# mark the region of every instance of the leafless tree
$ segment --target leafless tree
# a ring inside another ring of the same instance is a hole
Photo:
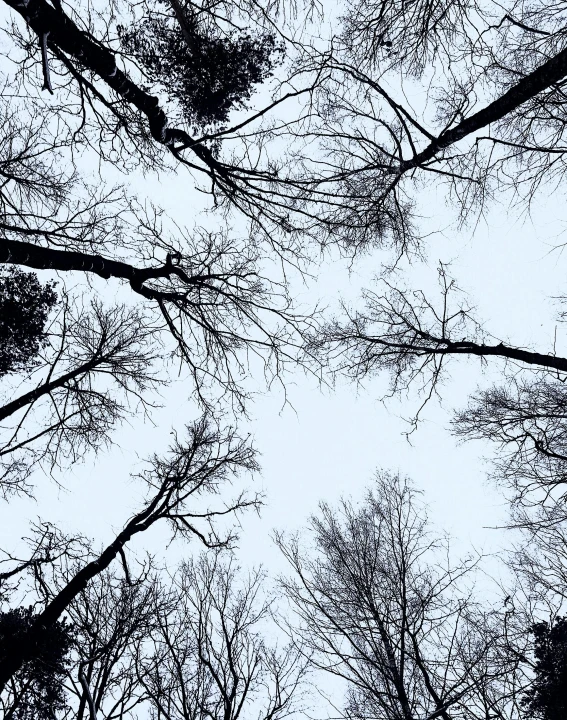
[[[223,229],[226,221],[219,222],[217,230],[188,229],[169,218],[149,200],[133,198],[121,188],[106,188],[103,169],[115,170],[109,160],[101,169],[102,181],[96,189],[83,180],[77,155],[81,143],[60,117],[33,101],[29,107],[19,99],[23,90],[5,80],[5,96],[0,102],[0,114],[6,125],[6,136],[0,148],[0,171],[4,179],[0,192],[0,264],[32,269],[51,278],[57,273],[63,284],[79,282],[85,293],[102,293],[101,281],[117,292],[119,285],[126,287],[154,335],[157,348],[163,341],[191,373],[197,399],[211,411],[219,396],[227,396],[236,411],[243,411],[251,391],[242,379],[252,367],[257,378],[264,374],[267,383],[281,379],[284,368],[297,362],[304,332],[314,323],[312,310],[300,311],[289,289],[289,276],[276,265],[288,252],[275,236],[272,245],[261,244],[259,229],[251,228],[241,239]],[[297,266],[299,250],[288,257]]]
[[[15,594],[26,575],[31,574],[32,578],[39,580],[43,572],[42,566],[52,566],[56,564],[64,557],[67,562],[82,557],[84,553],[84,544],[80,536],[74,536],[70,537],[61,532],[58,528],[47,522],[40,522],[32,525],[30,535],[23,540],[25,545],[29,550],[26,558],[22,558],[2,550],[0,581],[0,602],[5,603]]]
[[[548,615],[557,616],[564,613],[567,596],[567,559],[565,542],[567,530],[567,520],[563,500],[530,506],[514,506],[510,524],[515,528],[517,538],[513,552],[509,555],[509,565],[517,579],[517,585],[534,606],[538,605],[544,607]]]
[[[452,424],[454,435],[464,439],[489,439],[498,447],[494,478],[513,492],[509,499],[517,501],[532,499],[541,502],[548,491],[565,486],[565,463],[567,456],[565,445],[565,395],[564,380],[567,369],[567,359],[557,354],[554,347],[546,353],[520,347],[491,336],[485,325],[475,317],[475,312],[448,274],[447,267],[439,266],[440,296],[434,301],[422,291],[410,291],[387,280],[380,281],[383,291],[365,291],[363,299],[366,307],[357,311],[344,307],[344,316],[329,322],[309,339],[309,351],[335,375],[345,375],[359,384],[378,373],[388,373],[391,379],[389,393],[395,395],[414,389],[424,399],[411,423],[414,428],[424,406],[433,395],[440,394],[440,388],[449,371],[448,364],[459,358],[478,358],[482,365],[499,360],[503,383],[495,387],[479,391],[471,398],[467,408],[455,414]]]
[[[132,574],[125,564],[123,569],[107,570],[99,575],[76,597],[66,612],[74,633],[74,640],[68,680],[66,684],[68,706],[77,720],[92,719],[93,715],[110,719],[134,716],[147,700],[146,692],[136,676],[135,661],[140,644],[151,644],[157,623],[157,617],[164,603],[167,592],[160,583],[151,562],[147,560]],[[56,582],[64,585],[70,578],[68,566]]]
[[[232,560],[223,559],[222,555],[213,553],[185,563],[174,578],[174,584],[168,596],[168,606],[157,613],[158,630],[154,638],[154,650],[149,654],[139,653],[137,673],[155,717],[163,717],[169,720],[188,720],[192,718],[208,718],[212,720],[233,720],[254,714],[261,720],[285,718],[298,709],[306,670],[305,662],[293,647],[278,649],[268,642],[262,630],[270,616],[270,602],[263,597],[262,584],[266,577],[260,571],[242,577]]]
[[[289,131],[305,145],[296,150],[305,186],[311,191],[310,201],[320,206],[319,233],[324,243],[338,242],[354,250],[375,245],[394,245],[398,254],[412,251],[423,236],[414,210],[420,191],[431,183],[444,186],[461,222],[467,220],[505,190],[529,200],[543,184],[558,189],[565,173],[565,114],[563,90],[567,68],[562,12],[554,3],[488,2],[430,4],[393,2],[386,6],[373,0],[355,0],[345,4],[341,24],[328,44],[315,41],[306,44],[299,65],[303,73],[325,73],[325,78],[315,89],[307,112],[309,120]]]
[[[68,177],[64,174],[70,158],[58,155],[56,142],[42,126],[26,131],[8,121],[12,141],[5,149],[5,177],[0,262],[81,279],[91,293],[90,277],[125,283],[142,310],[151,318],[148,322],[159,344],[161,336],[173,337],[178,356],[191,371],[198,399],[210,403],[211,386],[234,397],[235,407],[244,403],[247,393],[239,379],[246,367],[246,355],[254,356],[263,364],[268,380],[279,377],[283,367],[296,357],[302,334],[311,322],[310,313],[300,313],[294,306],[284,274],[266,271],[270,261],[253,234],[241,241],[222,231],[187,230],[175,224],[153,206],[129,199],[115,189],[94,197],[94,191],[84,187],[74,171]]]
[[[559,498],[565,495],[565,465],[567,458],[565,447],[566,421],[566,397],[563,376],[544,375],[540,377],[510,377],[506,384],[479,391],[470,399],[469,406],[456,414],[453,420],[453,431],[459,437],[467,439],[486,439],[496,444],[497,451],[494,466],[493,476],[497,481],[513,491],[512,499],[517,503],[530,505],[551,502],[551,508]]]
[[[10,32],[19,63],[18,83],[35,98],[42,86],[53,94],[46,105],[72,132],[77,141],[90,144],[104,158],[128,168],[140,164],[151,169],[181,166],[205,180],[205,187],[219,204],[237,209],[265,230],[285,225],[301,183],[296,183],[285,169],[286,161],[267,154],[266,141],[281,122],[278,117],[266,125],[265,121],[281,104],[309,94],[318,81],[295,76],[296,82],[277,82],[273,96],[258,108],[248,110],[244,117],[198,128],[194,125],[195,106],[185,113],[187,102],[175,87],[175,64],[167,77],[156,79],[140,59],[145,54],[119,40],[148,26],[174,32],[181,63],[196,55],[195,39],[209,36],[228,43],[233,34],[267,33],[283,41],[287,39],[282,27],[297,8],[296,4],[271,3],[261,4],[240,0],[217,4],[182,2],[113,3],[113,13],[103,13],[94,6],[86,12],[67,3],[50,4],[35,1],[23,8],[16,2],[7,4],[19,19]],[[195,82],[202,81],[210,70],[208,66],[205,73],[196,73]],[[162,47],[156,53],[163,64],[166,49]],[[234,54],[226,58],[226,64],[235,63],[237,59]],[[202,94],[210,90],[205,83]],[[185,96],[192,90],[190,83]]]
[[[280,536],[279,544],[291,566],[292,576],[282,581],[296,617],[291,632],[302,639],[316,667],[346,681],[347,699],[343,716],[350,718],[377,718],[386,720],[518,718],[519,692],[526,677],[517,652],[511,654],[503,628],[503,614],[497,608],[484,610],[472,595],[472,573],[479,558],[469,557],[458,563],[451,562],[448,540],[432,534],[419,496],[406,479],[380,472],[373,487],[360,507],[344,500],[337,509],[323,503],[310,524],[310,536],[288,541]]]
[[[473,356],[481,359],[498,358],[536,369],[559,373],[567,372],[567,360],[552,352],[540,353],[499,341],[490,334],[483,323],[479,321],[453,280],[449,277],[445,266],[441,265],[438,272],[440,296],[434,301],[422,291],[413,291],[385,279],[378,282],[383,291],[365,291],[363,295],[364,309],[352,310],[344,306],[344,316],[329,322],[322,330],[311,335],[308,348],[336,373],[345,374],[357,382],[378,372],[389,372],[391,376],[391,388],[393,393],[405,391],[415,382],[432,393],[443,375],[444,366],[453,356]]]
[[[336,36],[309,40],[279,31],[296,61],[272,101],[240,122],[194,134],[174,97],[173,81],[155,84],[135,51],[119,45],[117,23],[124,22],[126,28],[155,19],[178,26],[180,41],[190,46],[194,22],[207,23],[221,32],[228,22],[240,30],[246,13],[253,26],[278,33],[280,20],[290,10],[277,3],[223,2],[213,10],[208,3],[170,2],[159,11],[153,4],[116,3],[111,18],[93,10],[82,15],[69,3],[52,6],[45,0],[32,0],[23,7],[15,0],[5,2],[20,18],[13,36],[21,50],[28,87],[43,86],[68,99],[67,108],[55,100],[55,108],[84,134],[87,126],[96,127],[107,156],[129,154],[165,163],[157,148],[163,148],[174,162],[183,164],[206,178],[216,199],[239,210],[265,230],[282,230],[284,238],[295,230],[315,234],[325,242],[341,241],[352,248],[393,241],[399,251],[406,251],[420,233],[411,217],[414,193],[425,181],[446,182],[464,217],[505,185],[530,196],[542,182],[560,180],[564,171],[564,127],[562,85],[567,69],[561,13],[542,2],[528,7],[519,2],[430,5],[421,1],[410,10],[397,1],[386,8],[372,0],[348,3]],[[258,124],[289,98],[294,115],[267,125]],[[292,142],[289,156],[274,156],[269,147],[271,140]],[[412,83],[422,82],[423,93],[416,108],[407,98]]]
[[[79,300],[66,298],[48,329],[48,344],[40,353],[38,363],[26,377],[18,377],[6,383],[5,397],[12,398],[0,408],[0,419],[3,423],[0,455],[3,471],[0,487],[4,496],[20,492],[32,492],[27,479],[32,466],[42,460],[50,469],[76,461],[90,449],[96,450],[112,441],[111,429],[127,414],[140,409],[146,412],[152,406],[147,391],[159,387],[160,379],[154,367],[157,351],[152,323],[137,310],[121,306],[105,309],[96,301],[85,308]]]
[[[94,718],[103,711],[106,718],[123,718],[127,712],[135,715],[137,708],[145,701],[143,690],[137,681],[133,664],[134,650],[139,637],[151,638],[157,581],[147,564],[133,577],[125,578],[121,569],[113,573],[108,569],[96,577],[73,601],[67,608],[65,619],[70,641],[66,659],[66,674],[56,680],[64,700],[60,707],[53,709],[53,717],[70,718]],[[51,571],[40,577],[36,576],[37,607],[41,607],[53,597],[53,592],[65,586],[79,566],[69,553],[52,564]],[[31,705],[28,694],[33,691],[34,680],[26,677],[26,673],[18,672],[11,679],[1,698],[3,712],[8,717],[27,717],[27,708]]]
[[[4,429],[0,455],[0,485],[3,495],[33,491],[28,471],[41,458],[51,471],[90,448],[97,449],[111,442],[111,430],[130,409],[151,407],[157,401],[154,391],[159,383],[171,380],[163,366],[159,381],[152,369],[153,358],[178,359],[191,375],[196,399],[210,413],[226,398],[236,413],[244,412],[254,389],[245,377],[251,373],[268,384],[281,380],[285,367],[296,362],[303,332],[314,322],[310,312],[297,311],[285,275],[278,270],[253,233],[241,241],[222,231],[187,230],[171,221],[149,202],[128,198],[122,189],[91,188],[82,178],[77,165],[78,140],[73,132],[37,102],[23,103],[16,87],[5,79],[0,111],[7,131],[0,147],[0,263],[28,268],[51,277],[57,272],[62,286],[79,281],[83,297],[95,294],[90,317],[85,309],[64,307],[50,329],[50,343],[33,375],[9,379],[4,383],[7,400],[0,413]],[[96,296],[107,293],[91,284],[92,280],[125,285],[131,291],[129,308],[104,308]]]
[[[185,563],[169,578],[159,575],[148,558],[133,571],[134,562],[101,572],[67,605],[66,616],[73,638],[65,686],[66,709],[61,716],[92,720],[100,716],[109,720],[141,714],[174,720],[199,717],[230,719],[256,714],[260,718],[285,718],[303,707],[307,663],[293,646],[279,648],[267,638],[271,630],[270,602],[262,588],[265,575],[257,571],[245,577],[232,560],[216,551]],[[66,586],[78,567],[77,562],[64,560],[43,576],[43,582],[36,586],[39,606],[49,602],[53,594]],[[17,673],[11,680],[3,696],[4,710],[9,713],[25,696]]]
[[[210,499],[219,494],[222,488],[242,472],[250,472],[257,468],[254,452],[247,442],[240,440],[230,428],[224,433],[211,427],[205,418],[188,428],[188,439],[183,443],[177,442],[172,446],[170,456],[165,458],[154,456],[147,469],[137,477],[147,488],[147,502],[124,526],[111,543],[98,554],[87,552],[66,584],[56,590],[38,614],[26,637],[26,641],[11,648],[3,648],[0,660],[0,684],[2,691],[24,663],[34,658],[34,649],[44,629],[52,627],[90,582],[109,567],[117,557],[124,558],[124,548],[132,537],[145,531],[159,521],[167,521],[173,537],[179,536],[188,539],[197,539],[209,548],[231,546],[235,538],[234,530],[222,526],[223,517],[229,520],[248,508],[258,508],[261,500],[258,495],[249,495],[244,491],[239,492],[233,500],[210,504]]]

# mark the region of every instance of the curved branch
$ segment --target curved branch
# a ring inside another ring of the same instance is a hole
[[[190,276],[181,269],[173,264],[171,255],[167,256],[165,264],[154,268],[138,268],[128,263],[78,251],[69,251],[43,247],[30,243],[6,239],[0,239],[0,263],[10,263],[43,270],[47,269],[59,271],[78,271],[92,273],[107,280],[113,277],[128,280],[132,289],[137,293],[148,299],[158,300],[164,297],[165,293],[148,288],[143,284],[149,280],[176,276],[188,285],[196,285],[205,280],[215,279],[213,274]]]

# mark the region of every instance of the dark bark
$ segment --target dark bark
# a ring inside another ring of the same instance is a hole
[[[502,119],[539,93],[547,89],[564,78],[567,74],[567,48],[548,60],[531,73],[523,78],[500,97],[473,115],[463,120],[456,126],[443,132],[436,138],[422,151],[418,153],[412,158],[401,163],[398,172],[402,173],[422,165],[433,159],[438,152],[454,144],[463,138],[485,127]]]
[[[155,520],[160,519],[153,514],[162,498],[163,493],[158,493],[143,511],[135,515],[117,536],[114,541],[107,546],[97,559],[84,566],[69,582],[47,605],[37,618],[29,633],[28,641],[15,652],[0,661],[0,694],[9,680],[22,666],[32,654],[35,645],[34,638],[42,634],[43,629],[51,625],[63,614],[70,604],[86,587],[88,582],[106,569],[134,535],[147,529]]]
[[[44,0],[4,0],[6,4],[19,14],[30,28],[40,38],[46,37],[47,46],[63,53],[81,66],[85,67],[97,75],[123,100],[133,106],[147,118],[150,132],[154,140],[175,152],[177,144],[191,149],[213,174],[217,174],[230,185],[229,169],[216,160],[208,148],[197,143],[188,133],[181,129],[168,127],[168,119],[157,98],[142,89],[117,67],[114,54],[78,27],[62,9],[56,9]]]
[[[518,361],[524,363],[558,370],[562,372],[567,372],[567,359],[551,355],[516,348],[500,343],[496,345],[487,345],[480,343],[461,341],[463,342],[441,341],[446,347],[430,348],[416,346],[416,350],[420,355],[429,353],[442,355],[461,354],[469,354],[481,357],[494,356]],[[413,349],[408,346],[407,349]]]
[[[209,427],[205,416],[187,428],[189,437],[185,445],[175,441],[166,460],[155,456],[150,461],[151,468],[141,475],[153,491],[145,506],[129,520],[111,543],[93,560],[87,563],[48,601],[43,611],[39,613],[18,647],[9,654],[0,657],[0,693],[26,662],[36,657],[38,643],[47,628],[57,621],[92,579],[107,569],[134,535],[145,531],[158,521],[166,519],[174,526],[173,534],[187,538],[196,537],[208,548],[229,547],[236,537],[230,531],[219,535],[214,524],[215,518],[232,516],[251,507],[258,509],[261,500],[256,496],[249,497],[242,491],[234,501],[215,509],[207,506],[202,512],[185,505],[191,497],[201,497],[205,493],[216,493],[220,484],[241,471],[254,471],[258,469],[253,448],[247,443],[239,439],[231,429],[224,435]],[[199,520],[207,524],[204,533],[198,526]]]
[[[104,279],[117,278],[128,280],[133,290],[147,299],[162,299],[165,294],[148,288],[143,284],[149,280],[169,277],[174,274],[186,284],[196,284],[206,279],[202,276],[189,276],[180,268],[173,264],[171,256],[169,254],[164,265],[153,268],[137,268],[127,263],[81,252],[54,249],[14,240],[0,239],[0,263],[10,263],[43,270],[47,269],[59,271],[77,271],[93,273]]]
[[[0,422],[24,407],[33,403],[42,396],[50,393],[56,389],[65,386],[65,384],[76,378],[93,370],[107,359],[105,356],[99,356],[91,360],[64,374],[52,381],[44,383],[8,403],[0,408]]]

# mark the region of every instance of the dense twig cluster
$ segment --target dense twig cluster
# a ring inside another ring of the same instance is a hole
[[[562,606],[567,596],[564,495],[567,454],[564,380],[567,358],[494,339],[463,300],[441,264],[439,303],[387,273],[356,307],[319,326],[315,311],[300,312],[289,277],[304,274],[315,242],[352,256],[376,246],[394,248],[396,261],[421,250],[417,192],[431,181],[444,184],[462,222],[507,188],[531,201],[540,185],[564,179],[566,58],[564,10],[552,2],[498,4],[356,0],[346,3],[337,33],[327,38],[313,31],[314,7],[247,0],[117,0],[102,8],[52,0],[4,0],[11,14],[1,78],[0,203],[0,306],[0,372],[6,385],[0,413],[0,494],[32,494],[35,470],[46,468],[58,479],[68,465],[112,443],[124,417],[153,410],[159,385],[172,382],[167,361],[176,358],[191,378],[193,395],[206,413],[165,456],[153,455],[136,479],[146,490],[145,502],[102,549],[40,521],[28,541],[28,556],[6,551],[0,559],[0,704],[5,717],[126,718],[143,711],[168,720],[241,720],[251,708],[261,720],[282,720],[298,710],[308,668],[347,682],[347,700],[339,716],[359,720],[517,720],[525,712],[549,720],[564,700],[550,660],[567,657]],[[265,576],[260,570],[244,579],[223,553],[235,545],[234,519],[247,509],[258,510],[262,497],[239,489],[232,500],[225,495],[233,479],[258,470],[254,450],[232,427],[222,430],[215,411],[244,415],[258,375],[270,386],[292,363],[362,382],[380,371],[390,373],[392,395],[418,387],[427,402],[439,389],[450,361],[462,356],[501,360],[506,371],[499,387],[479,391],[452,426],[459,437],[489,439],[499,444],[496,477],[513,491],[513,522],[528,540],[509,560],[517,585],[499,605],[474,600],[471,580],[476,560],[450,561],[447,541],[431,535],[417,495],[401,477],[382,473],[360,508],[345,500],[338,510],[324,503],[311,524],[313,546],[278,538],[293,575],[280,585],[293,610],[278,623],[291,642],[283,648],[267,641],[262,628],[277,610],[263,591]],[[222,222],[210,230],[186,229],[150,202],[98,180],[139,168],[149,174],[172,170],[203,183]],[[164,520],[171,539],[197,540],[207,553],[168,574],[152,559],[126,554],[131,540]],[[123,303],[100,299],[112,288],[123,294]],[[424,91],[410,103],[410,85],[417,81]],[[243,219],[248,223],[238,239],[231,229]],[[100,179],[85,170],[93,159]]]

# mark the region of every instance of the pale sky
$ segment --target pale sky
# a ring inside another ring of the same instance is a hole
[[[332,502],[344,494],[361,499],[376,467],[407,474],[424,493],[434,525],[452,535],[456,551],[465,552],[471,547],[493,553],[508,542],[507,534],[490,529],[506,520],[506,506],[502,494],[485,480],[489,466],[483,459],[493,448],[483,443],[458,444],[448,431],[451,409],[465,406],[468,393],[499,378],[500,360],[492,361],[484,373],[477,359],[452,363],[452,378],[443,388],[443,408],[434,399],[423,413],[423,421],[408,443],[403,434],[407,427],[400,416],[410,417],[421,401],[415,395],[384,405],[378,400],[386,385],[385,377],[372,380],[358,389],[344,381],[334,390],[321,391],[314,380],[299,371],[286,377],[290,406],[282,408],[282,394],[277,390],[258,399],[251,408],[252,420],[241,429],[251,433],[261,454],[262,473],[252,485],[266,492],[266,505],[260,519],[252,515],[243,518],[238,558],[244,567],[263,563],[273,577],[286,568],[270,537],[274,529],[292,532],[302,527],[321,499]],[[445,206],[443,191],[432,189],[418,196],[418,211],[425,215],[421,228],[425,231],[444,231],[431,236],[426,244],[426,259],[406,268],[406,283],[416,288],[435,288],[437,261],[452,262],[451,271],[492,334],[515,345],[551,351],[557,308],[549,298],[566,291],[563,254],[555,248],[563,242],[566,216],[563,197],[539,195],[529,218],[504,204],[490,209],[474,228],[454,229],[455,212]],[[19,539],[37,517],[54,522],[71,533],[80,532],[93,538],[94,546],[108,542],[140,504],[142,488],[130,482],[129,475],[151,452],[164,452],[172,432],[200,414],[189,399],[190,387],[177,381],[164,394],[164,407],[153,415],[154,426],[138,418],[115,432],[116,447],[73,467],[63,478],[65,491],[48,478],[35,475],[37,500],[16,499],[0,504],[0,548],[17,549]],[[181,224],[216,227],[215,215],[199,215],[204,197],[194,191],[191,177],[181,169],[176,175],[158,180],[134,175],[125,179],[129,186],[147,192]],[[299,284],[296,291],[307,302],[316,298],[332,305],[340,294],[353,301],[388,256],[378,252],[359,258],[349,276],[346,262],[326,260],[317,283],[307,291]],[[164,551],[168,531],[163,526],[137,538],[132,547],[165,555],[172,568],[185,555],[200,548],[176,543]],[[118,283],[94,282],[108,303],[116,299]],[[564,345],[564,334],[558,333],[558,354]]]
[[[452,380],[443,387],[443,407],[433,400],[423,413],[423,422],[408,443],[403,434],[407,426],[400,416],[409,417],[420,403],[416,395],[384,405],[378,400],[385,387],[385,378],[372,380],[358,389],[344,381],[334,390],[320,390],[314,380],[297,371],[286,379],[291,407],[282,408],[282,394],[277,391],[259,398],[252,407],[253,420],[241,428],[252,433],[261,455],[262,472],[252,486],[265,490],[267,503],[261,518],[244,517],[238,556],[244,566],[263,563],[272,571],[284,568],[270,537],[273,530],[297,530],[321,500],[332,501],[343,495],[361,498],[377,467],[408,474],[424,492],[434,523],[455,538],[455,546],[466,550],[470,544],[490,552],[506,544],[506,534],[488,529],[506,520],[502,494],[486,481],[487,463],[482,460],[492,449],[481,442],[459,445],[448,433],[451,407],[461,408],[476,385],[498,380],[498,359],[483,372],[477,360],[453,362]],[[549,297],[564,292],[561,252],[552,249],[562,242],[563,210],[551,200],[539,203],[532,219],[522,220],[505,208],[495,208],[476,228],[432,237],[427,244],[427,262],[414,264],[407,273],[416,288],[434,288],[437,260],[452,261],[452,271],[493,334],[514,344],[549,351],[553,339],[555,307]],[[139,418],[115,432],[116,448],[75,466],[65,476],[66,491],[58,489],[51,480],[37,476],[37,502],[17,498],[0,506],[0,538],[2,547],[14,547],[15,539],[25,534],[29,520],[38,517],[59,523],[71,532],[78,531],[106,543],[138,505],[141,489],[129,480],[129,473],[148,453],[162,451],[170,439],[169,432],[196,417],[199,411],[188,399],[190,388],[178,382],[165,392],[164,407],[153,415],[155,427]],[[361,258],[350,277],[341,262],[326,263],[319,282],[309,295],[333,303],[339,293],[355,299],[358,291],[379,268],[381,253]],[[424,205],[434,209],[426,226],[448,226],[452,216],[440,200],[429,197]],[[167,533],[165,527],[137,540],[136,547],[159,552]],[[160,195],[170,195],[172,213],[179,214],[176,178],[169,178]],[[170,563],[192,549],[175,544],[166,551]],[[111,301],[117,284],[99,283],[106,301]],[[202,224],[212,222],[211,216],[204,216]]]

